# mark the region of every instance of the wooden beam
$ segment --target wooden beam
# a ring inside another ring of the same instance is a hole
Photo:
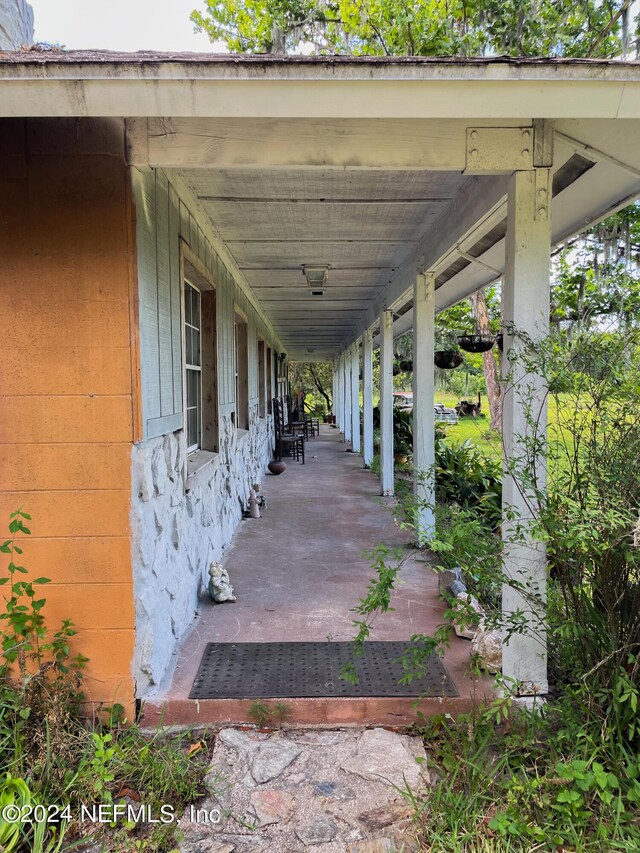
[[[462,171],[466,165],[466,133],[469,119],[435,119],[344,118],[319,120],[303,118],[174,118],[149,119],[148,154],[150,165],[165,168],[188,169],[225,168],[270,168],[298,167],[321,169],[350,169]],[[474,127],[491,126],[491,120],[473,121]],[[522,121],[515,120],[500,125],[521,125]]]

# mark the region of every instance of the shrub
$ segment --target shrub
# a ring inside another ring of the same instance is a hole
[[[436,431],[435,470],[436,498],[440,503],[455,504],[463,508],[473,509],[492,526],[496,527],[502,522],[502,464],[483,453],[469,440],[460,443],[452,444],[446,441],[446,434],[442,428]]]
[[[596,332],[567,341],[554,336],[537,343],[525,340],[520,361],[526,371],[535,371],[544,377],[558,419],[542,437],[536,429],[536,411],[528,413],[530,436],[525,440],[523,453],[514,462],[514,477],[529,494],[537,516],[535,535],[546,544],[551,577],[549,614],[553,673],[558,683],[572,683],[579,673],[596,693],[600,685],[610,689],[623,670],[636,686],[640,681],[640,560],[638,519],[640,504],[640,381],[635,363],[640,349],[640,330],[623,333]],[[547,487],[538,487],[534,473],[543,465],[547,472]]]

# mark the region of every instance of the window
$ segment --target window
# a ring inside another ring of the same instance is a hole
[[[188,468],[201,465],[218,449],[217,339],[216,292],[209,274],[204,266],[188,247],[182,246],[183,272],[183,383],[184,427],[189,457]]]
[[[185,279],[184,286],[184,325],[186,404],[185,412],[186,420],[187,452],[191,453],[200,449],[202,445],[202,369],[201,346],[201,296],[200,291]]]
[[[259,411],[259,416],[264,418],[266,413],[266,375],[265,352],[265,345],[264,340],[258,338],[258,377]]]
[[[236,311],[234,322],[235,362],[236,398],[236,427],[240,429],[249,430],[248,397],[248,336],[246,319]]]

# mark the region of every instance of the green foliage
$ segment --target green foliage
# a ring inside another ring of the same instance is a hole
[[[577,335],[569,341],[560,333],[537,343],[523,339],[514,369],[541,374],[558,409],[558,422],[541,435],[535,404],[527,411],[528,434],[513,462],[513,474],[529,496],[536,517],[535,534],[546,546],[552,578],[549,613],[558,630],[551,632],[552,661],[558,681],[571,682],[579,671],[596,690],[597,685],[609,685],[614,674],[625,668],[635,684],[640,678],[640,670],[636,658],[640,649],[640,556],[638,530],[640,486],[640,383],[635,365],[640,349],[640,329],[623,332],[596,331]],[[547,472],[547,487],[538,483],[536,473],[543,465]]]
[[[531,711],[515,708],[508,697],[453,720],[446,715],[422,721],[418,728],[426,743],[428,766],[440,773],[441,780],[421,799],[413,793],[405,795],[411,801],[424,837],[434,853],[453,851],[508,851],[572,849],[577,851],[636,850],[640,841],[637,813],[640,791],[638,756],[633,753],[611,753],[610,745],[602,741],[599,720],[584,713],[584,704],[591,705],[592,699],[584,685],[554,704]],[[614,697],[608,694],[599,698],[611,702]]]
[[[31,581],[24,578],[28,573],[26,568],[19,564],[18,558],[23,552],[17,541],[19,535],[30,536],[30,531],[25,522],[32,518],[20,508],[10,515],[9,532],[12,537],[0,544],[0,553],[8,555],[7,577],[0,577],[0,586],[8,587],[9,595],[5,599],[5,609],[0,614],[0,635],[2,646],[2,656],[0,660],[0,678],[10,678],[12,668],[17,665],[21,690],[26,691],[32,679],[41,679],[49,669],[57,677],[66,675],[70,670],[81,670],[86,660],[81,655],[70,659],[68,639],[75,635],[71,622],[66,619],[50,639],[46,629],[42,612],[46,599],[37,597],[39,587],[50,582],[48,578],[40,577]]]
[[[14,806],[20,809],[31,806],[32,796],[28,786],[22,779],[14,778],[7,772],[4,778],[0,783],[0,849],[6,853],[16,850],[19,844],[20,828],[20,822],[5,820],[5,807]]]
[[[462,568],[468,590],[477,597],[485,609],[497,620],[500,613],[501,590],[503,581],[502,558],[502,540],[499,533],[492,529],[476,510],[455,505],[437,506],[436,513],[436,535],[429,543],[429,550],[434,557],[433,564],[438,572],[447,569]]]
[[[437,501],[475,510],[479,517],[495,527],[500,524],[502,516],[502,465],[497,459],[482,452],[469,439],[456,444],[446,441],[446,432],[441,427],[436,434],[436,457],[435,477]]]
[[[290,379],[292,394],[305,393],[305,410],[315,417],[323,417],[331,412],[332,406],[333,369],[330,363],[292,363],[290,367]]]
[[[640,355],[640,329],[581,332],[569,337],[561,331],[538,343],[518,334],[509,365],[511,392],[521,394],[527,426],[518,440],[509,471],[522,495],[526,495],[532,518],[520,519],[511,512],[503,531],[508,545],[516,545],[531,535],[546,545],[550,568],[547,604],[502,569],[502,538],[496,528],[497,494],[492,512],[485,514],[483,496],[468,486],[483,469],[470,447],[447,450],[447,474],[436,511],[436,535],[429,544],[437,568],[463,567],[468,587],[486,606],[485,626],[501,625],[506,635],[527,628],[523,613],[500,616],[500,593],[504,583],[519,591],[547,623],[553,691],[546,706],[532,713],[514,707],[509,684],[502,699],[465,717],[430,720],[420,728],[430,755],[429,766],[441,771],[441,780],[421,799],[417,792],[404,791],[431,851],[509,851],[569,849],[579,851],[640,849],[640,728],[637,717],[640,694],[640,385],[636,366]],[[371,632],[372,616],[389,608],[400,561],[381,550],[374,554],[375,577],[361,603],[356,642],[361,644]],[[527,377],[542,375],[556,419],[545,429],[537,396],[529,391]],[[438,631],[419,643],[427,654],[440,648],[456,611],[449,606]],[[500,466],[494,458],[491,488],[499,484]],[[538,475],[546,470],[546,486]],[[538,630],[534,620],[527,629]]]
[[[590,331],[602,326],[602,317],[624,328],[637,325],[640,314],[640,204],[636,202],[568,243],[555,259],[553,267],[551,320],[570,334]]]
[[[394,406],[393,416],[394,453],[398,454],[411,455],[413,452],[413,414],[412,410],[405,410]],[[373,412],[374,435],[379,445],[380,411],[379,407],[374,407]]]
[[[261,727],[274,724],[283,725],[291,716],[291,707],[287,702],[279,701],[270,706],[265,702],[261,700],[256,700],[249,705],[248,713],[251,718],[257,725]]]
[[[260,726],[264,726],[269,720],[271,716],[271,710],[267,704],[260,700],[256,700],[250,704],[248,711],[249,716]]]
[[[29,515],[20,508],[10,516],[10,537],[0,545],[0,553],[8,555],[7,577],[2,578],[5,607],[0,613],[2,648],[0,656],[0,765],[6,775],[0,781],[0,805],[15,804],[40,808],[35,814],[51,814],[50,807],[67,808],[64,818],[56,824],[40,818],[29,824],[0,822],[0,850],[21,853],[56,853],[77,846],[67,841],[79,828],[68,820],[79,813],[80,805],[118,803],[126,791],[134,793],[146,807],[157,810],[166,803],[177,810],[208,792],[204,779],[208,766],[208,738],[202,735],[195,745],[189,732],[172,735],[159,728],[153,736],[144,735],[136,725],[121,728],[122,707],[105,708],[104,722],[92,726],[80,716],[82,670],[87,658],[72,652],[68,641],[76,635],[70,620],[64,620],[57,632],[49,632],[44,615],[46,600],[38,597],[38,589],[49,581],[44,577],[29,581],[27,569],[17,559],[22,553],[20,537],[30,536]],[[170,850],[175,826],[145,828],[125,825],[101,839],[103,851]]]
[[[393,419],[394,453],[398,454],[411,455],[413,452],[413,414],[412,410],[402,410],[394,407]]]
[[[231,51],[281,53],[294,50],[302,44],[312,45],[316,52],[385,55],[469,56],[491,54],[518,56],[610,56],[622,52],[627,12],[622,10],[622,0],[605,4],[592,0],[578,4],[565,0],[472,0],[431,0],[427,2],[395,0],[274,0],[262,4],[253,0],[207,0],[205,13],[194,11],[191,18],[198,28],[207,32],[212,41],[222,40]]]
[[[394,609],[391,605],[391,596],[396,587],[403,559],[402,552],[398,549],[390,549],[380,543],[369,554],[374,575],[370,581],[366,594],[352,610],[359,618],[352,621],[356,632],[353,645],[354,661],[347,664],[341,670],[340,677],[350,683],[358,684],[357,660],[364,654],[364,644],[371,634],[377,617]],[[404,672],[401,680],[405,684],[424,674],[429,658],[432,654],[443,654],[449,642],[451,630],[449,624],[442,624],[431,637],[416,633],[410,637],[406,652],[400,659]]]

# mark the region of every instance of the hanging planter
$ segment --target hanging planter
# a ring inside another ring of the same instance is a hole
[[[496,337],[496,341],[498,348],[500,352],[503,352],[504,344],[504,337],[503,333],[499,333]]]
[[[489,351],[494,345],[495,341],[494,337],[491,335],[477,333],[458,336],[457,340],[461,349],[471,353],[481,353]]]
[[[413,372],[413,359],[404,359],[396,358],[393,363],[393,375],[396,376],[402,373],[409,373]]]
[[[452,349],[450,350],[442,350],[434,352],[434,363],[436,367],[447,370],[456,368],[462,364],[464,359],[462,353],[458,350]]]

